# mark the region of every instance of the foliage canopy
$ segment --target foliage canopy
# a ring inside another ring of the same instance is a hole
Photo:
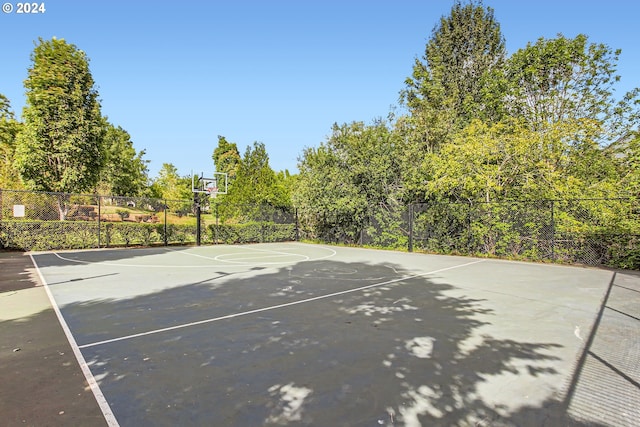
[[[27,99],[23,114],[24,126],[17,139],[16,158],[16,167],[27,187],[36,190],[59,192],[80,192],[92,190],[99,179],[100,171],[105,162],[104,143],[104,131],[97,92],[88,64],[89,60],[83,51],[61,39],[46,40],[40,39],[31,56],[32,65],[25,83]]]

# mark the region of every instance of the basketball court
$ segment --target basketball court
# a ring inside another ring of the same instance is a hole
[[[596,329],[603,327],[603,310],[621,276],[609,270],[462,257],[443,256],[295,243],[275,243],[238,246],[175,247],[30,253],[80,367],[109,426],[211,425],[232,426],[269,425],[382,426],[455,425],[566,425],[568,420],[595,421],[585,408],[594,407],[580,379],[597,339]],[[637,425],[637,371],[626,371],[626,385],[616,425]],[[640,278],[625,275],[630,281],[620,288],[637,300]],[[637,338],[634,327],[616,340]],[[629,341],[625,348],[637,351],[637,342]]]

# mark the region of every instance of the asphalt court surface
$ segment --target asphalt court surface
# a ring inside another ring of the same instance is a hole
[[[616,275],[605,270],[458,257],[438,256],[290,243],[253,245],[75,251],[31,254],[108,424],[125,426],[164,425],[561,425],[588,423],[573,414],[567,395],[580,397],[584,388],[576,386],[576,371],[601,356],[585,353]]]

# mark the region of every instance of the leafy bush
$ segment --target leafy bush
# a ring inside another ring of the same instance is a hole
[[[167,227],[167,242],[172,243],[178,243],[182,244],[189,243],[194,243],[196,240],[196,225],[188,225],[169,224]]]
[[[130,212],[128,210],[124,209],[116,209],[116,214],[120,216],[120,217],[123,221],[130,216]]]
[[[36,251],[58,249],[71,249],[94,248],[98,246],[97,233],[97,223],[91,222],[59,221],[12,221],[0,223],[0,245],[5,248]]]
[[[231,224],[217,225],[213,224],[208,226],[208,238],[211,242],[229,244],[242,243],[274,242],[295,240],[295,224],[278,224],[271,222],[251,222],[240,224]]]
[[[100,243],[98,239],[98,223],[85,221],[2,221],[0,225],[0,247],[5,248],[31,251],[63,249],[80,249],[95,248],[99,246],[108,247],[165,244],[164,228],[163,224],[131,223],[102,223],[100,229]],[[195,242],[195,226],[169,225],[167,229],[166,243],[178,243],[182,244]]]

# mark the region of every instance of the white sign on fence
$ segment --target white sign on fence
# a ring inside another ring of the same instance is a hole
[[[23,205],[13,205],[13,216],[16,217],[24,217],[25,215],[25,206]]]

